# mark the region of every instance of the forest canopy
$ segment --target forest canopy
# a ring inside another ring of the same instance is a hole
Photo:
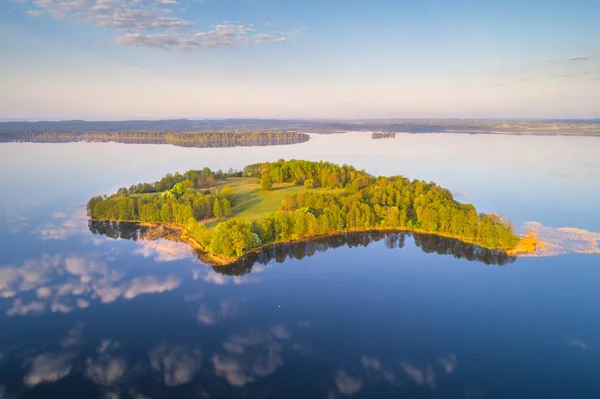
[[[220,263],[229,263],[258,248],[275,243],[301,240],[353,231],[410,231],[430,233],[454,238],[489,249],[509,251],[515,248],[520,238],[514,234],[512,224],[503,217],[492,214],[479,213],[473,205],[460,203],[454,199],[450,191],[430,182],[409,179],[402,176],[374,176],[348,165],[294,160],[277,162],[248,165],[241,171],[215,172],[207,168],[168,175],[153,183],[143,183],[120,189],[115,195],[93,197],[88,203],[88,215],[95,220],[103,220],[165,224],[180,228],[185,236]],[[260,209],[260,213],[251,213],[249,207]]]

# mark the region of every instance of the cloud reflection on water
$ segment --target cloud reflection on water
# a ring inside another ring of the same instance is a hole
[[[285,326],[275,325],[267,332],[233,336],[223,343],[224,352],[214,354],[211,359],[216,375],[223,377],[230,384],[235,387],[243,387],[249,383],[272,374],[283,365],[283,343],[291,338],[291,333]]]
[[[361,390],[362,386],[362,382],[360,379],[350,376],[345,370],[341,370],[336,373],[335,380],[336,385],[339,391],[344,395],[351,396],[357,393]]]
[[[201,361],[201,351],[196,348],[191,349],[180,346],[170,346],[164,343],[153,348],[149,353],[150,362],[153,369],[158,372],[162,373],[162,379],[167,386],[176,386],[190,382],[200,367]]]
[[[67,376],[70,372],[72,367],[71,363],[72,355],[66,354],[56,354],[47,352],[39,355],[34,358],[31,366],[24,378],[24,383],[30,388],[41,383],[48,382],[54,382]]]
[[[181,284],[181,280],[177,275],[128,277],[124,272],[109,268],[105,261],[93,254],[89,256],[71,256],[62,260],[59,255],[44,255],[36,259],[26,260],[22,266],[0,266],[0,298],[15,298],[5,312],[9,316],[36,314],[46,311],[66,313],[79,309],[87,308],[92,300],[98,299],[103,303],[113,302],[120,298],[129,300],[145,294],[160,293],[173,290]],[[31,299],[31,290],[37,299]]]
[[[544,247],[529,256],[551,256],[562,255],[571,253],[592,254],[600,254],[600,233],[598,233],[582,229],[565,227],[557,228],[545,226],[537,222],[528,222],[523,225],[522,229],[523,233],[532,231],[536,233],[538,239],[544,242]]]

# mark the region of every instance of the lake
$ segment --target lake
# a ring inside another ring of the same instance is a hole
[[[373,174],[397,174],[438,183],[452,191],[458,200],[472,203],[481,211],[503,214],[519,226],[531,220],[549,228],[568,227],[582,229],[593,242],[600,227],[600,137],[540,137],[454,134],[399,134],[393,139],[372,140],[367,132],[312,136],[309,142],[290,146],[222,148],[186,148],[163,145],[100,143],[41,144],[35,143],[0,143],[1,187],[0,220],[0,398],[391,398],[600,398],[600,258],[569,247],[558,256],[510,258],[455,241],[432,236],[395,233],[354,234],[280,246],[226,268],[205,266],[187,245],[166,239],[169,231],[106,223],[88,224],[84,205],[91,196],[140,182],[157,180],[166,173],[206,167],[226,170],[257,162],[296,158],[350,164]]]

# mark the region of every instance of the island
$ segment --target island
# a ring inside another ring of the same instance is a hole
[[[396,137],[396,133],[392,132],[386,132],[388,133],[380,132],[375,132],[371,133],[371,138],[374,139],[383,139],[394,138]]]
[[[6,133],[0,131],[0,142],[64,143],[77,142],[113,142],[125,144],[167,144],[184,147],[207,148],[222,147],[288,145],[306,142],[311,138],[308,134],[291,131],[263,131],[245,132],[231,131],[197,132],[142,131],[106,132],[75,132],[55,131],[33,132],[14,132]]]
[[[455,239],[487,249],[515,255],[521,240],[514,232],[511,222],[495,214],[479,213],[474,206],[456,201],[451,192],[432,182],[412,180],[402,176],[374,176],[348,165],[298,160],[278,161],[248,165],[243,170],[213,171],[208,168],[166,175],[157,182],[143,183],[120,189],[113,195],[92,197],[87,204],[87,212],[92,221],[136,222],[145,225],[162,225],[179,231],[180,236],[205,255],[204,260],[213,265],[230,265],[246,255],[259,252],[274,244],[309,240],[351,232],[396,231],[431,234]]]

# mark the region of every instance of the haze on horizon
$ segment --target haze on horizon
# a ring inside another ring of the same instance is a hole
[[[373,0],[369,1],[211,0],[4,0],[0,5],[0,120],[37,119],[291,118],[600,118],[600,2],[593,0],[553,1],[475,0],[439,1]]]

